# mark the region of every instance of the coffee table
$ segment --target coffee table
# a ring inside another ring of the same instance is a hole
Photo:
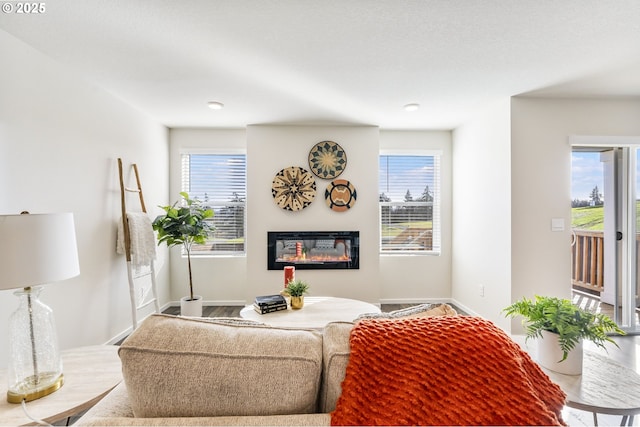
[[[253,305],[248,305],[241,310],[240,315],[243,318],[258,321],[273,326],[295,327],[306,328],[323,328],[326,324],[336,321],[354,321],[360,314],[369,313],[380,313],[380,308],[372,304],[362,301],[352,299],[331,297],[305,297],[304,302],[304,306],[302,309],[294,310],[290,308],[286,310],[264,314],[259,314],[253,309]]]
[[[635,371],[624,366],[605,356],[585,350],[583,358],[583,375],[564,375],[543,368],[544,372],[567,393],[567,406],[593,413],[594,425],[598,426],[597,417],[598,413],[604,414],[619,415],[623,416],[621,425],[633,425],[634,415],[640,414],[640,376]]]
[[[32,417],[50,423],[54,423],[80,413],[90,408],[101,399],[122,380],[121,364],[117,352],[118,347],[111,345],[97,345],[66,350],[61,352],[63,365],[64,385],[57,391],[47,396],[26,403],[27,410]],[[6,371],[0,371],[0,425],[23,425],[33,423],[24,413],[21,405],[8,403],[6,399],[7,386]]]
[[[617,362],[610,357],[596,352],[584,349],[582,375],[566,375],[542,368],[552,381],[559,385],[567,395],[566,406],[593,413],[594,426],[598,425],[597,413],[622,416],[622,421],[620,425],[633,425],[634,416],[640,413],[640,375],[634,370]],[[513,336],[514,340],[520,344],[535,360],[537,355],[537,349],[529,347],[524,341],[524,336]]]

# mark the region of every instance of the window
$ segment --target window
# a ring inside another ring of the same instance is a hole
[[[379,155],[379,190],[381,241],[380,247],[381,253],[440,253],[440,155],[404,155]]]
[[[208,240],[206,245],[194,245],[193,249],[195,254],[245,254],[246,170],[246,154],[182,154],[182,190],[188,193],[191,198],[199,200],[214,211],[214,215],[211,220],[215,229]]]

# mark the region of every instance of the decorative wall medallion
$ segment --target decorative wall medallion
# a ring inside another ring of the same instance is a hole
[[[300,167],[292,167],[294,166],[283,169],[277,173],[272,182],[272,195],[277,205],[283,209],[293,211],[298,211],[305,208],[311,204],[315,197],[316,193],[316,184],[313,175],[308,171]]]
[[[357,193],[355,188],[349,181],[342,179],[336,179],[328,185],[325,191],[325,200],[328,206],[333,210],[337,212],[343,212],[351,208],[355,204],[357,197]]]
[[[332,179],[337,177],[343,172],[347,165],[347,159],[346,154],[340,145],[331,141],[323,141],[316,144],[310,151],[308,160],[311,171],[320,178],[325,179]]]

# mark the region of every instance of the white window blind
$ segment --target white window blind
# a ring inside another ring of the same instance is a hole
[[[193,246],[194,253],[207,254],[245,254],[246,192],[246,154],[202,154],[188,153],[182,155],[182,190],[188,193],[191,198],[199,200],[215,212],[211,221],[215,229],[209,237],[206,245]]]
[[[440,253],[440,155],[406,155],[379,155],[379,191],[381,240],[380,247],[382,253]]]

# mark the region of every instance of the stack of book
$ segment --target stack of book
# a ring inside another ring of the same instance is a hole
[[[285,299],[282,295],[269,295],[265,296],[257,296],[253,304],[254,310],[260,314],[264,314],[277,311],[286,310],[287,308],[287,303]]]

